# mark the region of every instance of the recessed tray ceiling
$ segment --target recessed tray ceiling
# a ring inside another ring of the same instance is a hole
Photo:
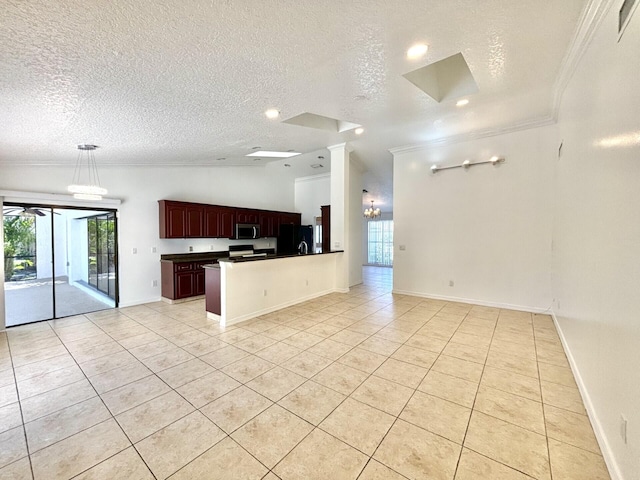
[[[454,99],[479,92],[477,85],[466,61],[461,52],[454,55],[403,75],[408,80],[438,102]]]
[[[306,127],[320,129],[332,132],[336,132],[340,133],[361,127],[361,125],[312,113],[306,112],[283,121],[285,123]]]

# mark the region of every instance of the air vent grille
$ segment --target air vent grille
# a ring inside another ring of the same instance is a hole
[[[638,0],[624,0],[620,9],[619,12],[618,33],[621,34],[625,28],[629,21],[638,3]]]

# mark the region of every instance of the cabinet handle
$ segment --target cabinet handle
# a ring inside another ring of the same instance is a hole
[[[253,232],[253,237],[254,239],[257,238],[257,233],[255,225],[253,228],[252,226]]]

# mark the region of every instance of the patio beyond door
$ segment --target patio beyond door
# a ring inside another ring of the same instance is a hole
[[[115,211],[4,203],[3,208],[5,283],[5,317],[7,326],[11,326],[87,313],[116,307],[118,298],[117,263],[117,223]]]

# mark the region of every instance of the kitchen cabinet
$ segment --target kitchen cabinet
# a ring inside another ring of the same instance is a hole
[[[161,200],[159,203],[160,211],[160,238],[184,238],[186,233],[186,209],[184,205],[174,202]]]
[[[258,211],[246,209],[237,209],[236,214],[236,223],[245,224],[257,224],[259,221],[259,215]]]
[[[296,213],[292,213],[282,212],[279,215],[280,225],[285,224],[301,225],[301,214]]]
[[[234,227],[237,222],[235,218],[235,213],[233,208],[225,207],[221,207],[220,218],[220,222],[219,233],[218,237],[225,238],[232,238],[234,235]]]
[[[188,205],[185,207],[186,229],[186,237],[202,237],[204,229],[204,207],[201,205]]]
[[[159,200],[159,238],[234,238],[236,223],[255,224],[261,225],[261,237],[276,237],[279,232],[279,224],[292,224],[299,225],[301,220],[301,214],[297,213],[261,210],[215,205],[209,205],[169,200]]]
[[[181,262],[161,261],[161,267],[162,289],[162,297],[172,300],[177,300],[205,294],[205,275],[203,265],[212,263],[212,260],[205,261],[189,262]]]
[[[330,233],[331,229],[331,213],[330,215],[331,208],[329,204],[325,206],[321,206],[322,230],[322,252],[324,253],[332,251],[331,242],[331,237]]]
[[[204,234],[200,236],[207,238],[233,238],[234,230],[235,221],[234,212],[232,208],[217,206],[212,206],[204,205]]]
[[[279,218],[279,214],[275,214],[272,212],[264,212],[259,215],[260,232],[262,237],[277,237],[280,223]]]

